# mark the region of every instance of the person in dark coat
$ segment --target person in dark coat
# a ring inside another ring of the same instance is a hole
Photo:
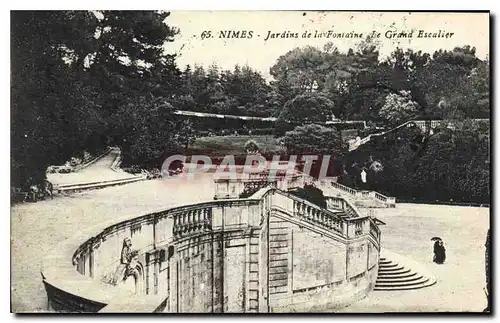
[[[445,262],[446,256],[445,248],[443,243],[442,240],[437,240],[434,244],[434,262],[438,264],[442,264]]]

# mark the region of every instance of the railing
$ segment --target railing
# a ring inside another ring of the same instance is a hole
[[[96,157],[82,165],[75,167],[75,171],[78,171],[83,169],[93,164],[105,156],[112,152],[114,148],[112,147],[108,147],[104,152],[100,154]]]
[[[268,210],[281,208],[291,219],[295,218],[312,230],[317,230],[344,242],[353,238],[358,238],[365,235],[374,237],[376,246],[380,246],[379,233],[374,222],[367,225],[371,218],[360,214],[354,205],[342,197],[329,197],[330,204],[339,206],[339,212],[324,209],[307,201],[280,190],[272,188],[263,188],[248,199],[235,199],[207,202],[184,206],[168,208],[121,220],[114,220],[112,225],[102,224],[95,228],[82,232],[74,239],[69,239],[64,242],[51,254],[45,259],[42,274],[45,283],[67,293],[104,304],[112,304],[117,294],[109,290],[112,286],[102,283],[100,279],[106,271],[113,270],[113,265],[119,257],[116,246],[126,237],[132,235],[132,242],[135,250],[139,250],[141,256],[160,246],[207,233],[229,228],[236,230],[252,227],[256,228],[262,226],[262,217],[269,216]],[[346,212],[348,218],[341,217]],[[147,290],[142,293],[149,295]],[[81,237],[87,237],[83,242]],[[65,276],[59,276],[61,272]]]
[[[294,200],[293,205],[294,215],[297,215],[298,217],[313,223],[329,230],[333,230],[342,235],[346,234],[345,233],[344,229],[346,221],[333,212],[318,207],[306,201],[302,200],[289,196]]]
[[[54,186],[54,190],[58,192],[71,192],[85,190],[95,189],[125,184],[131,183],[147,179],[142,175],[138,176],[122,179],[110,180],[98,182],[85,183],[75,184],[67,184],[56,186]]]
[[[376,191],[374,195],[375,197],[375,198],[384,202],[386,202],[388,198],[388,197],[385,196],[377,192]]]
[[[193,234],[200,233],[212,230],[212,208],[208,207],[204,208],[200,208],[172,214],[174,220],[173,231],[175,237],[178,238]]]
[[[350,194],[352,195],[356,195],[356,190],[341,184],[336,182],[331,182],[331,186],[345,192]]]
[[[341,191],[343,193],[347,194],[348,197],[354,200],[362,199],[366,200],[367,199],[375,199],[388,205],[395,205],[396,201],[394,197],[388,197],[380,193],[373,191],[359,191],[336,182],[332,182],[324,183],[324,181],[319,184],[319,187],[327,193],[325,195],[329,194],[328,190],[330,186]]]

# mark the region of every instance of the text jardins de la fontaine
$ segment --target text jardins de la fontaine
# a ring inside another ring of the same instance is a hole
[[[431,30],[417,29],[409,31],[395,31],[391,30],[383,31],[373,31],[370,33],[361,33],[352,31],[348,32],[340,32],[333,30],[307,30],[299,32],[295,32],[290,30],[275,31],[269,30],[264,33],[257,33],[252,30],[220,30],[216,32],[208,31],[203,31],[201,35],[201,39],[214,38],[219,38],[228,39],[232,38],[243,39],[261,38],[266,41],[277,39],[309,38],[352,39],[363,39],[367,37],[375,38],[400,39],[404,38],[409,39],[417,38],[424,39],[437,39],[435,38],[447,39],[452,37],[455,33],[444,30]]]

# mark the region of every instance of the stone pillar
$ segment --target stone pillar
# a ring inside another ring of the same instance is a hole
[[[173,255],[169,260],[169,264],[170,276],[168,281],[169,287],[169,295],[168,308],[170,312],[178,312],[178,281],[179,277],[178,272],[178,253],[176,250]]]
[[[146,255],[146,294],[150,294],[150,295],[158,293],[158,286],[159,264],[159,250],[150,250]]]
[[[370,232],[370,222],[369,218],[366,218],[363,222],[363,233],[365,234],[369,234]]]
[[[223,247],[222,234],[214,234],[213,245],[213,264],[212,287],[212,312],[217,313],[221,313],[223,310],[223,295],[224,297],[223,288]]]
[[[346,260],[345,264],[346,268],[346,275],[345,279],[347,283],[349,280],[349,262],[351,249],[349,245],[349,243],[347,243],[345,247],[346,247]]]
[[[158,294],[158,289],[159,281],[158,276],[159,278],[159,260],[160,262],[159,256],[159,252],[157,249],[154,254],[155,255],[154,262],[154,280],[153,278],[154,287],[153,292],[155,295]]]
[[[353,222],[349,221],[347,223],[346,221],[347,233],[347,237],[350,238],[355,236],[355,226]]]

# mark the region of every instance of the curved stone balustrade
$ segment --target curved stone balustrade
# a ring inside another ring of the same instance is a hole
[[[129,216],[99,225],[61,243],[43,262],[42,275],[51,308],[58,311],[86,312],[137,311],[156,312],[160,311],[181,312],[259,312],[306,310],[311,299],[315,299],[315,306],[337,307],[363,297],[374,286],[380,247],[380,231],[371,217],[360,215],[358,210],[349,202],[340,197],[329,197],[329,211],[290,194],[273,188],[265,188],[246,199],[227,199],[150,211],[138,216]],[[133,276],[112,280],[116,273],[125,238],[131,239],[132,249],[138,251]],[[330,248],[316,250],[313,254],[304,253],[303,240],[308,247],[323,248],[325,243],[331,244]],[[314,275],[317,281],[310,282],[303,276]],[[332,258],[344,259],[341,263]]]

